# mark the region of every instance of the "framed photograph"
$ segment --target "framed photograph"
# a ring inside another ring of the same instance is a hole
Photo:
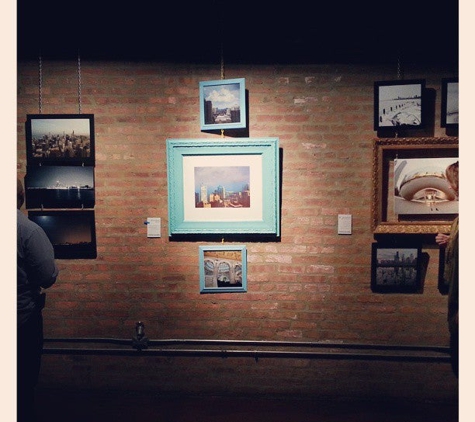
[[[93,210],[78,210],[76,211],[69,210],[65,211],[28,211],[28,217],[33,221],[43,228],[49,239],[53,245],[56,259],[93,259],[97,257],[96,242],[95,219],[95,214]]]
[[[398,215],[431,215],[458,214],[459,210],[459,204],[458,197],[445,176],[446,168],[458,161],[458,157],[420,158],[396,158],[394,161],[394,212]]]
[[[445,167],[459,159],[458,139],[454,137],[446,138],[383,138],[374,140],[373,151],[372,230],[376,234],[431,234],[435,235],[439,232],[449,232],[451,224],[458,212],[458,199],[448,187],[445,177]]]
[[[441,127],[458,127],[459,123],[459,85],[458,76],[453,78],[442,78],[441,106]]]
[[[95,161],[94,136],[94,114],[29,114],[25,125],[27,162],[28,165],[94,165]]]
[[[218,246],[199,246],[199,253],[200,279],[200,293],[247,292],[247,252],[245,245],[220,245]]]
[[[384,246],[377,243],[372,243],[372,265],[371,288],[373,292],[388,293],[414,293],[419,291],[421,287],[421,246],[407,247]]]
[[[439,252],[438,283],[438,288],[439,292],[443,295],[448,295],[449,291],[449,283],[445,280],[444,276],[445,268],[445,248],[439,248]]]
[[[254,233],[280,236],[280,197],[279,138],[241,138],[237,140],[222,142],[203,139],[188,140],[184,139],[167,139],[168,210],[169,214],[169,236],[184,234],[245,234]]]
[[[393,128],[393,129],[416,128],[422,128],[425,122],[423,122],[425,79],[415,79],[413,80],[380,81],[374,82],[374,130]]]
[[[201,130],[233,129],[246,128],[246,113],[245,78],[239,78],[237,79],[229,79],[209,81],[203,81],[199,83],[200,109],[200,120]]]
[[[25,178],[25,205],[27,209],[38,208],[94,208],[95,202],[94,177],[94,167],[90,166],[27,166],[27,172]]]

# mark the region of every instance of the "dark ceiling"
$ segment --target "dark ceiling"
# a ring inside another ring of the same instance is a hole
[[[295,0],[282,3],[274,1],[181,1],[124,3],[101,0],[85,0],[75,3],[53,0],[17,0],[17,52],[19,60],[44,58],[59,59],[76,58],[95,60],[141,60],[210,63],[220,63],[222,57],[225,63],[285,64],[290,63],[398,63],[443,63],[458,66],[458,2],[454,0],[424,1],[400,2],[378,1],[309,1]]]

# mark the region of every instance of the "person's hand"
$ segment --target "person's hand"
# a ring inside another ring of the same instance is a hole
[[[435,240],[437,244],[441,247],[446,247],[449,241],[450,236],[446,234],[440,233],[439,232],[436,236]]]

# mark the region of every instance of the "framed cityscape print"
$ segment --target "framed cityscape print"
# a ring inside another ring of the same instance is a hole
[[[405,247],[383,246],[373,242],[372,247],[372,261],[371,288],[373,292],[388,293],[414,293],[419,291],[421,287],[421,246],[409,246]]]
[[[95,161],[94,114],[29,114],[25,125],[26,141],[27,165],[94,165]]]
[[[441,127],[458,127],[459,123],[459,87],[458,76],[453,78],[442,78],[441,95]]]
[[[38,224],[45,232],[53,246],[56,259],[95,259],[97,255],[95,220],[95,215],[94,210],[70,210],[64,211],[50,210],[46,211],[42,210],[40,211],[28,211],[28,215],[29,219]]]
[[[264,234],[278,237],[280,233],[280,193],[279,142],[278,138],[241,138],[224,143],[205,139],[167,139],[167,165],[168,185],[169,237],[184,234]]]
[[[425,79],[416,79],[412,80],[404,80],[380,81],[374,82],[374,130],[393,128],[394,129],[415,128],[419,128],[423,127],[425,122],[423,117],[425,104],[424,92],[425,88]]]
[[[218,245],[216,246],[199,246],[200,293],[212,293],[247,292],[247,253],[246,246],[242,245]]]
[[[199,83],[200,115],[200,126],[202,130],[235,129],[246,128],[246,112],[245,78],[238,78],[236,79],[228,79],[209,81],[203,81]]]
[[[374,234],[426,234],[435,235],[440,232],[449,232],[451,224],[458,212],[458,199],[444,177],[447,166],[458,161],[459,154],[458,139],[454,137],[440,138],[379,138],[374,140],[373,155],[372,227]]]
[[[25,178],[25,205],[27,209],[38,208],[94,208],[95,202],[94,177],[94,167],[90,166],[49,166],[27,166],[27,172]]]

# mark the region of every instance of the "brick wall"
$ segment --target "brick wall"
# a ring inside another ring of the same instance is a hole
[[[370,290],[372,142],[376,135],[373,129],[373,81],[396,79],[396,66],[334,65],[227,66],[226,79],[245,77],[249,99],[249,137],[279,137],[283,156],[282,185],[282,225],[280,242],[244,242],[248,250],[248,293],[199,295],[198,246],[207,242],[172,242],[168,240],[166,138],[210,138],[219,140],[219,135],[200,132],[198,82],[220,78],[219,65],[81,61],[81,113],[94,113],[96,150],[96,223],[98,255],[96,260],[58,260],[61,273],[56,285],[49,292],[45,312],[45,337],[103,337],[132,338],[137,320],[145,323],[146,335],[152,339],[177,338],[308,341],[447,346],[446,299],[437,289],[437,249],[430,244],[425,249],[430,258],[423,294],[374,294]],[[352,394],[371,379],[373,389],[360,389],[366,394],[391,391],[397,395],[454,398],[457,388],[447,364],[423,364],[345,363],[328,360],[317,362],[268,360],[264,363],[227,360],[217,364],[204,359],[197,363],[181,358],[153,359],[139,364],[123,358],[57,357],[46,355],[40,382],[49,385],[138,389],[158,378],[166,391],[196,391],[201,379],[203,392],[225,385],[229,392],[253,391],[285,392],[285,385],[274,381],[273,374],[281,380],[290,374],[298,378],[289,387],[290,392],[314,394],[318,392]],[[76,61],[42,61],[42,113],[78,113],[78,70]],[[24,122],[27,114],[39,112],[38,62],[22,62],[18,64],[18,176],[26,173]],[[456,69],[408,66],[405,79],[424,78],[434,98],[433,125],[414,136],[447,136],[440,126],[440,78],[456,75]],[[337,235],[337,214],[353,214],[353,235]],[[162,238],[146,238],[146,217],[162,217]],[[317,378],[325,375],[325,385],[309,381],[308,370]],[[390,384],[382,374],[386,365],[394,376]],[[217,367],[228,374],[218,381],[213,371]],[[84,376],[93,367],[95,376]]]

